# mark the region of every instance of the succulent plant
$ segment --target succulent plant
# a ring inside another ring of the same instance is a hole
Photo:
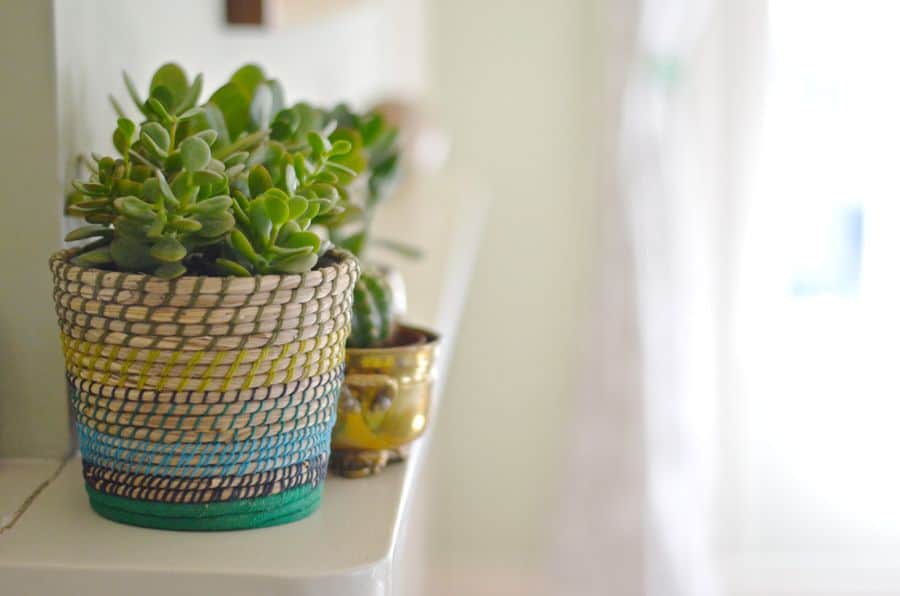
[[[351,324],[351,332],[346,345],[352,348],[366,348],[383,346],[389,342],[393,334],[395,324],[393,314],[393,303],[391,289],[384,275],[375,269],[367,269],[362,272],[354,289],[354,294]]]
[[[352,169],[367,172],[367,178],[356,197],[351,197],[351,205],[343,215],[334,217],[325,222],[330,238],[336,244],[362,257],[369,240],[370,230],[375,210],[385,197],[398,172],[400,154],[397,141],[398,130],[387,123],[383,116],[377,112],[356,113],[343,103],[322,113],[321,118],[325,121],[334,123],[336,127],[330,138],[342,138],[352,142],[359,149],[347,159],[346,165]]]
[[[65,238],[70,241],[92,239],[73,260],[80,265],[150,273],[168,279],[191,273],[247,276],[262,273],[300,273],[314,268],[320,254],[330,245],[310,228],[339,216],[349,203],[347,187],[361,171],[345,164],[360,151],[361,140],[330,138],[324,122],[300,104],[285,110],[281,86],[255,65],[243,66],[202,105],[197,105],[202,89],[202,77],[198,75],[191,84],[179,65],[163,64],[152,77],[148,97],[142,101],[128,75],[124,77],[129,94],[144,118],[140,125],[128,118],[120,104],[112,100],[119,117],[112,139],[119,156],[93,156],[90,179],[73,183],[74,190],[66,199],[66,213],[83,218],[89,225],[76,229]]]

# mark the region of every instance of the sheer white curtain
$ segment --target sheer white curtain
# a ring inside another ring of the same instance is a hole
[[[566,499],[560,530],[564,555],[559,567],[572,586],[568,593],[588,593],[711,596],[722,592],[716,561],[721,502],[720,420],[730,415],[727,405],[737,386],[733,374],[733,310],[746,171],[751,164],[753,138],[760,104],[765,46],[765,2],[757,0],[643,0],[635,12],[632,2],[615,0],[606,16],[617,33],[609,36],[606,97],[618,98],[613,169],[603,188],[598,271],[586,370],[579,410],[572,473],[575,483]]]

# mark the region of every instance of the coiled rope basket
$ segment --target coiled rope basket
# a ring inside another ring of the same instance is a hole
[[[72,250],[55,253],[50,262],[71,400],[79,438],[86,486],[92,508],[107,519],[140,526],[188,530],[226,530],[262,527],[294,521],[312,513],[320,502],[344,365],[344,344],[349,331],[352,291],[360,270],[351,254],[335,249],[322,258],[318,268],[305,274],[246,278],[187,276],[170,281],[146,275],[84,268],[69,263]]]

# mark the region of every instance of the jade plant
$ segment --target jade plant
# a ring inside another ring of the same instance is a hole
[[[91,155],[89,179],[75,182],[66,202],[66,213],[83,218],[88,225],[73,230],[66,240],[90,240],[73,259],[77,264],[174,278],[186,274],[246,276],[269,273],[301,273],[312,269],[330,245],[314,230],[333,225],[353,209],[348,188],[367,166],[361,135],[339,132],[333,120],[327,120],[303,103],[285,107],[281,85],[253,64],[242,67],[201,105],[202,75],[190,82],[182,67],[169,63],[155,71],[146,98],[142,98],[127,74],[124,83],[139,113],[139,123],[129,117],[118,101],[111,100],[119,117],[111,138],[118,155]]]
[[[323,120],[334,122],[336,126],[335,134],[353,143],[360,148],[351,165],[363,168],[368,175],[364,187],[355,201],[351,201],[352,208],[345,215],[332,218],[328,223],[329,239],[362,258],[369,240],[372,221],[376,209],[387,196],[398,172],[400,157],[397,139],[398,129],[389,124],[381,114],[376,111],[356,113],[343,103],[322,114]]]

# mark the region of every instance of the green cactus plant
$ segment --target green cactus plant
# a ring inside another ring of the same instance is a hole
[[[254,65],[243,66],[202,105],[197,105],[202,89],[202,76],[197,76],[191,84],[181,67],[171,63],[163,65],[152,77],[148,98],[142,101],[128,75],[124,75],[127,90],[144,119],[140,125],[128,118],[118,101],[111,100],[120,117],[112,139],[119,156],[91,156],[89,180],[73,182],[74,191],[67,196],[66,214],[83,218],[87,224],[68,234],[67,241],[92,240],[72,259],[79,265],[149,273],[170,279],[187,273],[246,276],[265,273],[300,273],[314,268],[320,255],[331,246],[314,231],[314,227],[343,213],[349,200],[346,188],[359,174],[343,162],[360,149],[350,140],[331,140],[323,122],[306,112],[300,103],[290,109],[291,117],[284,116],[282,87]]]
[[[384,346],[390,342],[395,326],[393,310],[393,299],[391,289],[384,275],[376,269],[366,269],[361,274],[354,291],[353,306],[351,322],[351,333],[348,339],[347,346],[351,348],[367,348]]]

